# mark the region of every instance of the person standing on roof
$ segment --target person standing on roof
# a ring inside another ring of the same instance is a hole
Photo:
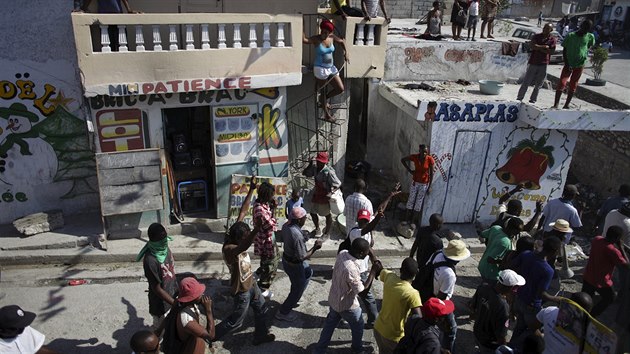
[[[533,85],[534,87],[529,100],[530,103],[535,103],[540,89],[546,77],[547,67],[550,62],[551,54],[555,52],[556,46],[556,42],[555,37],[551,36],[553,25],[550,22],[543,27],[542,32],[533,36],[530,43],[532,52],[529,59],[526,73],[517,95],[517,100],[521,101],[523,100],[529,86]]]

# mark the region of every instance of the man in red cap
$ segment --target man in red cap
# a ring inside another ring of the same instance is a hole
[[[315,160],[317,165],[313,165],[312,160],[303,172],[303,175],[310,177],[314,176],[315,184],[312,200],[312,207],[310,211],[311,216],[315,225],[315,236],[318,237],[322,235],[319,224],[319,215],[325,216],[326,220],[326,225],[323,231],[323,235],[327,235],[330,230],[333,221],[330,208],[330,200],[332,193],[336,191],[341,186],[341,182],[336,175],[335,170],[327,165],[329,160],[327,152],[318,152]]]
[[[425,196],[430,193],[430,187],[433,177],[433,169],[435,162],[433,158],[428,154],[428,149],[426,145],[419,144],[419,154],[412,154],[401,159],[401,162],[405,168],[413,177],[409,190],[409,195],[406,208],[407,212],[406,222],[414,224],[419,217]],[[413,171],[409,165],[410,161],[414,166]]]
[[[44,346],[45,336],[41,333],[29,326],[36,317],[35,313],[22,310],[18,305],[10,305],[0,308],[0,353],[30,354],[34,353],[41,354],[55,354],[56,352]]]
[[[180,281],[179,290],[179,294],[173,307],[164,322],[165,328],[163,347],[164,353],[195,354],[201,354],[205,353],[206,342],[211,348],[215,335],[215,328],[214,319],[212,311],[212,301],[209,296],[205,295],[206,286],[200,283],[193,277],[187,277]],[[206,327],[201,326],[199,321],[201,314],[200,308],[197,305],[202,305],[207,321]]]
[[[440,340],[440,327],[447,325],[447,316],[453,313],[455,306],[451,300],[444,300],[433,297],[424,302],[421,308],[422,316],[415,314],[409,317],[405,325],[404,336],[400,341],[397,350],[400,349],[402,353],[415,353],[420,352],[424,354],[434,354],[451,353],[447,350],[442,351]],[[415,351],[421,347],[422,351]]]

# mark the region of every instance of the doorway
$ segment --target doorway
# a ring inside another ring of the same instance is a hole
[[[169,192],[171,208],[174,214],[204,218],[216,217],[215,177],[212,133],[210,106],[198,106],[164,109],[162,111],[164,128],[165,154],[170,166],[169,175],[173,177],[169,182]]]
[[[456,134],[453,151],[453,161],[449,170],[448,176],[447,189],[442,214],[446,222],[451,223],[468,223],[473,221],[479,190],[481,185],[481,181],[490,142],[491,132],[487,131],[472,131],[460,130]]]

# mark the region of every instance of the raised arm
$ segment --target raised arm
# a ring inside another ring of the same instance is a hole
[[[250,204],[253,193],[256,188],[256,176],[252,175],[250,180],[250,184],[248,192],[239,212],[239,215],[237,221],[243,221],[249,209]]]
[[[524,186],[521,184],[519,184],[516,186],[510,191],[501,196],[498,202],[500,204],[502,204],[508,201],[511,196],[523,190]]]
[[[333,0],[333,2],[335,6],[338,10],[340,13],[340,14],[344,20],[347,18],[347,15],[342,8],[339,2],[339,0]]]
[[[534,228],[535,227],[542,212],[543,206],[543,202],[541,201],[537,201],[536,203],[535,212],[533,216],[528,223],[524,226],[523,231],[530,233]]]

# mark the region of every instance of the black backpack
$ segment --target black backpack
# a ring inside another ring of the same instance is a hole
[[[453,265],[445,261],[433,263],[435,257],[443,251],[441,250],[434,253],[430,258],[427,264],[420,267],[418,272],[413,282],[412,281],[412,286],[419,291],[421,300],[424,302],[425,301],[432,297],[435,297],[434,292],[433,284],[434,276],[435,269],[440,267],[447,266],[452,269],[455,270]]]
[[[358,228],[360,227],[356,226],[349,231],[345,239],[339,245],[337,253],[338,254],[343,250],[348,250],[348,252],[351,248],[351,244],[349,236],[350,232],[354,230],[355,229],[360,229]]]
[[[182,308],[178,302],[176,305],[172,307],[169,313],[164,320],[164,331],[162,344],[160,346],[162,351],[167,354],[175,354],[180,352],[184,348],[185,342],[181,340],[177,332],[177,323],[180,313],[184,312],[197,319],[197,315],[193,312],[191,308],[187,307]]]

